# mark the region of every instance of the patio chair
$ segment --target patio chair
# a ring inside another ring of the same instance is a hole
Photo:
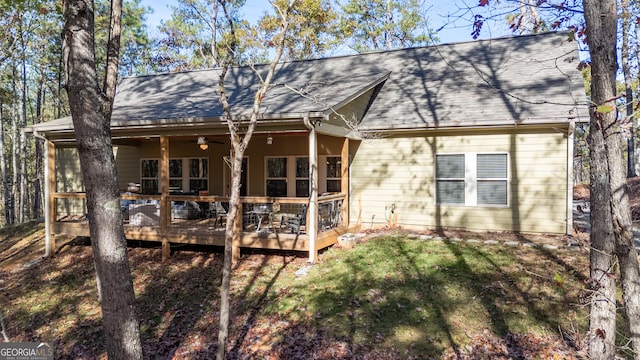
[[[307,205],[303,203],[301,213],[296,216],[291,217],[287,219],[287,224],[286,226],[290,229],[292,233],[295,233],[299,235],[302,227],[304,226],[306,229],[306,221]]]
[[[214,228],[221,227],[226,227],[226,220],[229,209],[229,203],[227,202],[216,201],[210,205],[213,209],[210,213],[210,219],[213,219],[214,223]]]

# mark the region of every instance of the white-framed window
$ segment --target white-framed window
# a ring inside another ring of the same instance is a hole
[[[158,193],[159,185],[158,181],[159,173],[159,159],[141,159],[141,173],[140,177],[141,181],[141,192],[144,194],[154,194]]]
[[[182,192],[184,188],[182,179],[183,173],[183,163],[182,159],[169,159],[169,188],[170,192]]]
[[[288,174],[287,163],[288,157],[266,157],[266,195],[272,197],[288,197],[287,175]]]
[[[189,163],[185,165],[187,165],[189,170],[188,176],[189,186],[189,191],[208,191],[208,158],[190,158],[185,160]]]
[[[325,181],[326,187],[325,192],[336,193],[341,192],[341,188],[342,182],[341,178],[342,168],[341,170],[342,162],[340,156],[327,156],[325,161],[326,165],[326,177]]]
[[[508,166],[509,161],[507,153],[461,153],[457,154],[436,154],[436,204],[443,204],[462,205],[469,206],[508,206],[509,179],[508,175],[509,171]]]
[[[310,189],[309,176],[309,157],[295,157],[296,165],[296,170],[295,174],[296,178],[295,183],[296,184],[295,195],[297,197],[308,197]]]
[[[308,156],[285,156],[281,157],[265,157],[266,196],[289,197],[308,197],[310,192],[310,183],[309,179],[310,171],[310,164]],[[318,157],[318,191],[320,194],[328,192],[340,192],[342,183],[341,177],[342,169],[341,156],[329,156],[323,155]]]
[[[171,192],[193,192],[203,190],[208,190],[208,158],[175,158],[169,160],[169,188]],[[141,159],[141,192],[147,194],[155,194],[159,192],[159,159]]]

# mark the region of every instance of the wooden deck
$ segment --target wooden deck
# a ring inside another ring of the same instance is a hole
[[[348,231],[348,225],[345,194],[327,194],[318,198],[315,223],[311,224],[311,213],[306,211],[308,199],[300,198],[242,197],[237,212],[243,216],[237,217],[234,226],[233,253],[234,262],[239,258],[241,248],[247,248],[309,252],[311,262],[315,258],[317,251],[337,243],[338,237]],[[168,258],[171,244],[185,244],[225,246],[224,230],[226,215],[225,202],[227,198],[207,195],[199,196],[171,195],[162,200],[158,195],[128,195],[122,195],[121,206],[125,223],[125,237],[129,240],[156,242],[162,245],[163,260]],[[89,226],[84,193],[52,193],[50,235],[79,236],[89,236]],[[292,231],[295,218],[299,220],[302,214],[306,214],[305,224],[299,234]],[[203,207],[191,208],[186,203],[202,203]],[[49,246],[50,250],[55,250],[55,239],[51,239]],[[310,236],[307,230],[315,229],[315,236]]]
[[[129,240],[135,240],[161,243],[166,240],[170,243],[224,246],[224,229],[195,223],[185,223],[178,225],[170,226],[166,234],[162,234],[159,226],[143,226],[125,225],[125,237]],[[244,248],[251,248],[298,251],[309,251],[309,236],[305,234],[298,234],[276,231],[243,231],[239,239],[239,247]],[[87,221],[80,221],[76,222],[54,222],[52,232],[57,235],[78,236],[89,236],[89,230]],[[316,242],[316,251],[337,243],[338,236],[347,232],[347,227],[342,226],[319,233]]]

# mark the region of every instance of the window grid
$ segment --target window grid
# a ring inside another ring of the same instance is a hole
[[[452,154],[450,155],[436,155],[436,202],[439,204],[465,204],[466,193],[465,188],[465,158],[464,154]]]
[[[169,185],[170,191],[184,191],[185,183],[186,178],[188,191],[208,190],[208,158],[174,158],[169,160]],[[155,194],[159,192],[159,159],[141,159],[141,172],[140,177],[141,181],[142,193],[149,194]],[[185,170],[185,166],[190,167]]]
[[[326,188],[327,192],[332,193],[337,193],[341,192],[341,157],[328,156],[326,159],[326,165],[327,169],[326,178]]]
[[[266,157],[266,192],[267,196],[278,197],[287,197],[287,157]]]
[[[436,154],[436,204],[444,204],[474,206],[508,206],[508,153],[463,153],[461,154]]]
[[[508,163],[507,154],[477,154],[477,205],[508,205],[507,195],[508,191]]]

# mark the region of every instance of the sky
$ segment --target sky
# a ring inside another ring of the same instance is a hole
[[[447,24],[444,29],[440,30],[437,36],[441,43],[447,43],[473,40],[471,36],[471,24],[464,20],[454,21],[446,14],[453,14],[461,7],[471,6],[477,3],[475,0],[466,0],[449,1],[433,0],[426,3],[428,7],[427,11],[430,23],[435,30]],[[166,0],[141,0],[142,6],[147,6],[152,8],[154,12],[148,15],[149,32],[152,36],[161,20],[166,20],[170,18],[171,11],[169,6],[176,3],[176,1]],[[264,0],[247,0],[243,10],[246,18],[253,23],[266,11],[270,9],[270,5],[268,1]],[[507,36],[511,34],[506,25],[498,23],[494,24],[490,23],[486,23],[480,38],[497,37]],[[434,5],[428,5],[431,1]]]

